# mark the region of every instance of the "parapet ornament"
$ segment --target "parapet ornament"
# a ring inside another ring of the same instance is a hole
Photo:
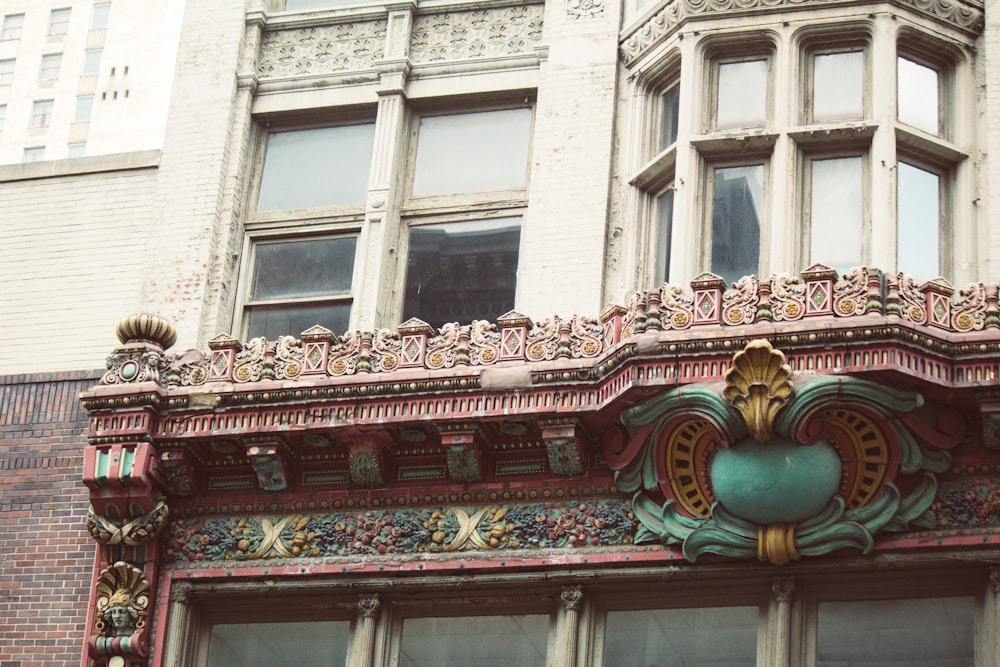
[[[845,376],[792,377],[783,355],[764,340],[757,340],[736,355],[723,392],[710,385],[685,386],[666,392],[627,411],[622,418],[631,438],[626,443],[607,442],[604,454],[620,490],[633,493],[634,512],[641,525],[634,541],[680,544],[684,557],[693,562],[706,553],[738,558],[756,558],[776,565],[845,548],[858,549],[867,554],[873,550],[875,533],[938,525],[932,508],[937,488],[937,475],[949,469],[949,448],[956,446],[964,434],[964,424],[945,408],[935,412],[935,427],[927,426],[922,396]]]

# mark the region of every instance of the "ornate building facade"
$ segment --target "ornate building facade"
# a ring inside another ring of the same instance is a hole
[[[45,536],[77,531],[63,568],[78,597],[66,602],[60,664],[125,666],[345,664],[354,667],[425,665],[1000,665],[1000,272],[995,269],[999,169],[987,157],[1000,138],[997,105],[999,16],[980,2],[887,0],[607,3],[599,0],[363,3],[222,0],[185,9],[162,155],[136,168],[88,166],[88,176],[19,178],[13,205],[54,215],[36,195],[96,183],[127,183],[148,195],[111,264],[123,315],[109,344],[115,321],[80,321],[86,345],[36,361],[11,353],[11,372],[73,370],[73,375],[9,375],[10,469],[39,467],[49,437],[85,483],[63,501],[80,529],[13,505],[29,486],[6,481],[0,499],[20,527],[35,519]],[[11,624],[12,662],[41,663],[25,624]],[[20,529],[9,533],[18,569],[44,550]],[[25,592],[8,595],[11,609],[30,601],[48,618],[57,614],[51,599]],[[77,413],[57,416],[51,407],[77,400]],[[105,210],[132,198],[112,191]]]

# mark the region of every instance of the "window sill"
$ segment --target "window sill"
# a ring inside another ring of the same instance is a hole
[[[849,124],[833,124],[815,125],[788,132],[789,137],[793,139],[799,146],[807,148],[820,148],[830,145],[847,148],[863,147],[869,145],[877,129],[877,124],[861,121],[857,121]]]
[[[939,162],[943,166],[950,167],[966,159],[969,154],[938,138],[907,127],[896,126],[895,131],[897,146],[904,151],[918,154],[923,157]]]
[[[676,143],[674,143],[643,166],[639,171],[630,181],[631,185],[645,190],[652,189],[657,189],[667,184],[667,181],[671,180],[675,169],[676,155]]]
[[[705,135],[692,138],[691,143],[702,155],[709,157],[732,157],[769,154],[772,150],[780,133],[769,131],[749,130],[737,134],[733,133]]]

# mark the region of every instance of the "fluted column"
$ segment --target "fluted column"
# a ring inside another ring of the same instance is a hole
[[[563,626],[560,638],[560,644],[557,654],[560,658],[557,662],[565,667],[573,667],[576,663],[576,653],[579,622],[579,610],[583,597],[583,591],[580,585],[563,587],[560,598],[563,609]]]
[[[187,662],[185,658],[189,644],[188,637],[190,633],[189,611],[190,607],[190,584],[183,582],[175,582],[171,585],[170,594],[169,616],[163,663],[164,667],[179,667]]]
[[[370,667],[373,663],[375,643],[375,633],[376,621],[380,605],[380,600],[378,594],[364,594],[359,597],[357,605],[358,614],[354,641],[348,663],[352,667]]]
[[[769,663],[774,667],[786,667],[790,666],[791,612],[791,606],[795,592],[795,579],[791,576],[780,576],[772,578],[772,591],[776,604],[776,611],[772,634],[773,638],[772,654]]]

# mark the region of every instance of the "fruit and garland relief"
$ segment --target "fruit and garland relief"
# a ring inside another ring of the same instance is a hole
[[[164,582],[376,572],[483,571],[577,565],[774,567],[780,573],[808,559],[877,558],[880,552],[944,553],[953,548],[1000,544],[1000,393],[994,389],[1000,361],[998,286],[972,285],[958,292],[940,280],[916,286],[910,278],[861,268],[840,276],[819,265],[797,277],[745,278],[729,288],[715,275],[698,276],[688,289],[669,284],[592,317],[532,319],[513,311],[491,322],[433,328],[416,319],[389,330],[338,335],[321,327],[275,340],[216,337],[206,351],[169,352],[176,336],[171,324],[157,315],[139,314],[123,319],[101,383],[80,397],[90,416],[84,476],[92,500],[87,529],[99,545],[87,643],[94,665],[133,666],[155,661]]]

